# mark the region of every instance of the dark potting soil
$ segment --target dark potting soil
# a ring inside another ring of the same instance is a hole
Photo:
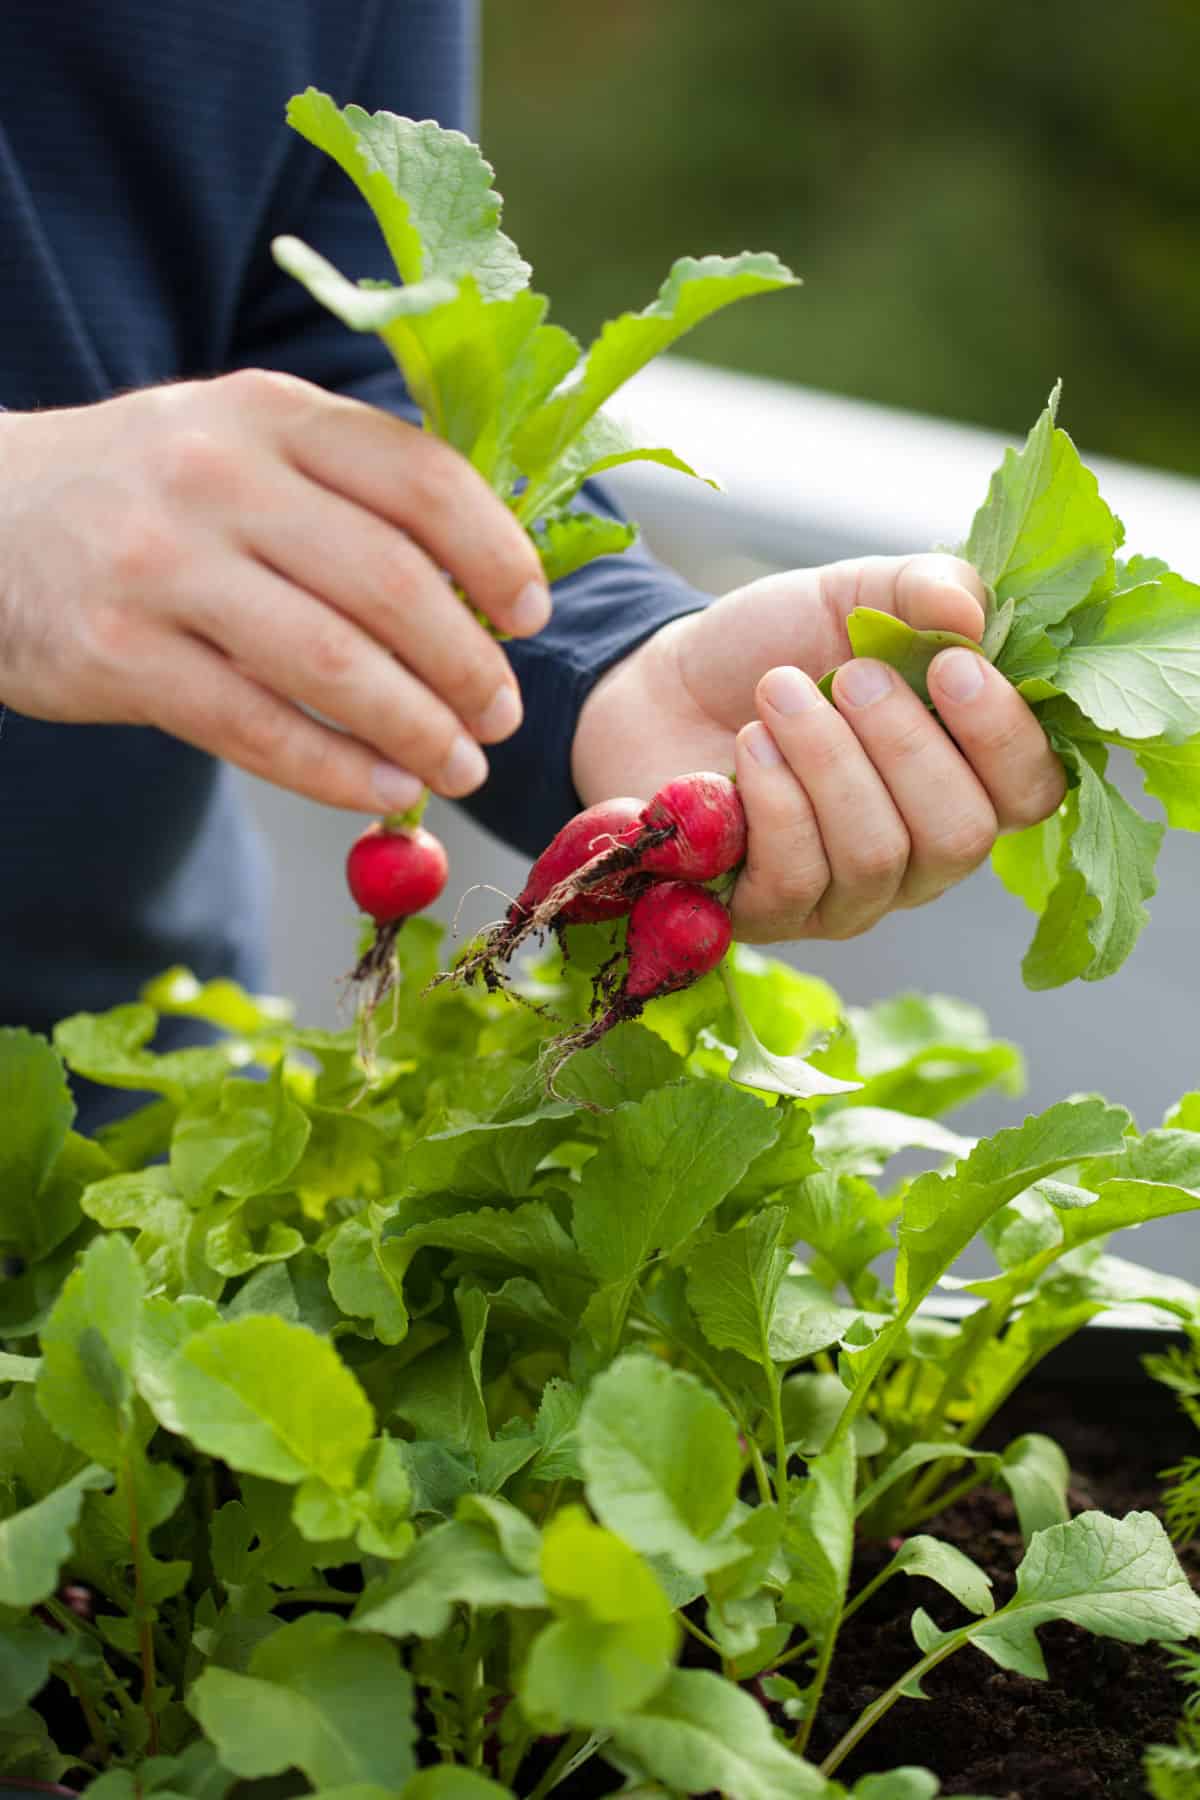
[[[1042,1683],[1005,1671],[969,1647],[951,1657],[923,1682],[930,1701],[900,1700],[837,1771],[847,1785],[865,1773],[914,1763],[939,1774],[945,1796],[970,1794],[997,1800],[1145,1800],[1141,1758],[1147,1745],[1173,1740],[1182,1693],[1163,1647],[1126,1645],[1060,1622],[1038,1632],[1050,1679]],[[1115,1515],[1161,1508],[1160,1471],[1196,1450],[1195,1431],[1172,1410],[1165,1390],[1148,1382],[1076,1385],[1027,1391],[998,1415],[983,1442],[997,1448],[1026,1430],[1044,1432],[1061,1443],[1071,1465],[1071,1512],[1093,1507]],[[920,1605],[943,1627],[960,1625],[965,1614],[929,1580],[895,1577],[850,1621],[841,1636],[808,1754],[819,1761],[870,1702],[919,1658],[908,1621]],[[984,1487],[919,1528],[960,1548],[991,1576],[997,1606],[1011,1597],[1023,1548],[1012,1502]],[[857,1556],[851,1592],[877,1572],[892,1552],[872,1545]],[[1199,1542],[1181,1549],[1181,1562],[1200,1589]]]

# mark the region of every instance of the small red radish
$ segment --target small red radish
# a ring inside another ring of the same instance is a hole
[[[626,970],[623,978],[611,977],[605,989],[597,995],[597,1005],[606,1000],[605,1010],[582,1030],[559,1037],[546,1046],[545,1075],[550,1092],[558,1097],[553,1083],[559,1071],[574,1052],[595,1043],[617,1024],[638,1017],[647,1002],[687,987],[718,966],[729,947],[732,935],[730,915],[720,900],[706,888],[682,881],[653,882],[637,898],[630,909],[626,945]]]
[[[733,869],[745,858],[747,839],[745,813],[733,780],[713,772],[699,772],[673,779],[660,788],[642,812],[643,837],[631,846],[639,856],[638,867],[643,871],[688,881],[705,882]]]
[[[648,876],[704,882],[735,870],[746,854],[747,832],[744,809],[733,780],[712,772],[700,772],[674,778],[663,785],[611,847],[570,873],[542,899],[534,911],[531,929],[542,928],[582,895],[611,882],[615,876]]]
[[[557,886],[598,855],[613,849],[640,820],[643,806],[637,798],[619,797],[592,805],[569,820],[534,863],[525,886],[510,908],[507,917],[510,924],[524,923]],[[551,923],[597,922],[623,916],[629,911],[629,897],[621,892],[619,883],[599,883],[586,894],[564,902],[562,919]]]
[[[718,898],[706,889],[680,880],[652,884],[631,907],[627,940],[628,970],[621,988],[625,997],[640,1003],[680,990],[716,967],[728,949],[732,936],[730,914]]]
[[[484,934],[454,967],[435,981],[469,981],[479,974],[493,990],[501,984],[496,965],[509,959],[523,940],[534,930],[559,930],[568,924],[605,922],[626,915],[640,883],[628,889],[629,877],[623,872],[595,884],[585,893],[574,893],[569,885],[573,872],[612,850],[641,818],[642,804],[637,798],[619,797],[593,805],[568,820],[533,864],[523,890],[510,905],[503,920]],[[547,909],[547,896],[562,890],[561,901]]]
[[[444,889],[448,874],[448,860],[442,843],[421,825],[397,830],[378,821],[369,826],[352,845],[347,858],[346,872],[349,889],[358,906],[380,926],[392,924],[428,907]]]
[[[448,860],[442,842],[418,822],[416,815],[399,815],[370,824],[351,845],[346,864],[346,880],[355,902],[374,922],[376,931],[348,979],[359,989],[364,1052],[367,1044],[367,1021],[393,986],[395,939],[405,920],[431,904],[443,892],[448,874]]]

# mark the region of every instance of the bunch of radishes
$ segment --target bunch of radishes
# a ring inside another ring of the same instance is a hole
[[[529,934],[629,916],[625,948],[597,979],[591,1024],[552,1043],[549,1056],[550,1077],[576,1049],[595,1042],[618,1022],[636,1017],[648,1001],[684,988],[717,966],[731,943],[730,916],[721,897],[704,884],[732,876],[746,854],[746,822],[735,784],[724,775],[702,772],[669,780],[647,804],[621,797],[589,807],[567,823],[533,865],[524,888],[498,923],[441,980],[466,982],[479,977],[492,989],[503,984],[502,968]],[[404,919],[430,905],[446,884],[447,862],[441,842],[412,819],[374,823],[350,848],[346,874],[354,900],[375,921],[375,936],[354,974],[368,988],[366,1006],[373,1008],[390,985],[395,937]]]

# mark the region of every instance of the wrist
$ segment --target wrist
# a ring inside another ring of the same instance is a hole
[[[584,701],[575,729],[571,757],[572,781],[584,807],[623,793],[648,799],[657,785],[659,754],[654,720],[664,720],[669,710],[669,695],[674,692],[668,672],[675,660],[675,645],[680,632],[686,629],[691,615],[668,621],[602,675]]]

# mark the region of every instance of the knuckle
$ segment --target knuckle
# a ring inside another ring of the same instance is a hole
[[[254,367],[232,370],[216,378],[212,383],[213,387],[227,395],[235,406],[257,411],[269,409],[284,404],[293,404],[307,392],[307,385],[299,378],[280,371]]]
[[[200,500],[208,502],[228,492],[236,479],[236,458],[233,448],[211,431],[194,426],[171,433],[162,447],[159,460],[160,478],[165,492],[173,498],[184,501]]]
[[[865,838],[847,851],[846,866],[854,884],[874,889],[898,885],[906,866],[910,852],[910,844],[906,832],[882,832]]]
[[[134,590],[160,585],[176,571],[179,553],[176,534],[163,519],[148,507],[131,505],[120,517],[110,521],[107,531],[108,553],[111,570],[121,588]]]
[[[932,858],[942,869],[964,873],[972,870],[985,860],[995,842],[996,826],[992,819],[976,815],[961,817],[949,823],[932,845]]]
[[[121,666],[129,662],[137,646],[144,628],[134,611],[127,603],[117,599],[109,599],[91,609],[88,620],[92,647],[98,661],[105,666]]]
[[[322,686],[342,686],[354,673],[358,663],[358,645],[352,632],[333,623],[329,623],[315,631],[308,640],[305,653],[311,672]]]

